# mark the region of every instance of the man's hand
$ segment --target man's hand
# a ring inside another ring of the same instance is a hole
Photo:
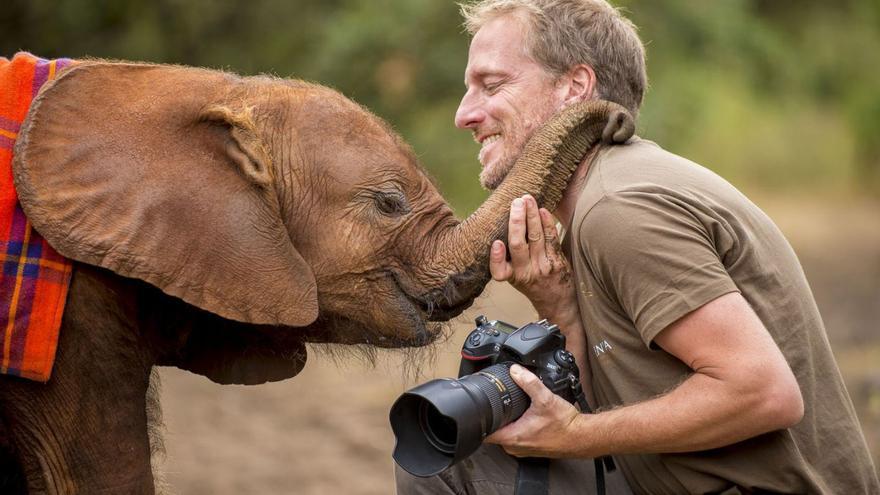
[[[533,373],[518,365],[512,365],[511,370],[511,377],[531,397],[531,405],[518,420],[500,429],[485,439],[486,442],[499,444],[510,454],[518,457],[533,456],[556,458],[570,456],[573,450],[570,440],[570,428],[573,422],[580,414],[574,406],[549,390]]]
[[[559,242],[554,219],[547,209],[539,208],[534,198],[528,194],[513,201],[510,209],[508,242],[511,261],[506,261],[504,241],[496,240],[492,246],[489,268],[494,280],[508,282],[527,297],[532,303],[539,314],[562,326],[560,319],[570,320],[572,310],[577,313],[577,303],[568,263],[563,254]]]

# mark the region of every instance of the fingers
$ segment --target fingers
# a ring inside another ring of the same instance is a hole
[[[544,230],[540,213],[536,200],[530,194],[523,197],[525,205],[527,232],[531,256],[533,260],[538,260],[543,259],[545,245]]]
[[[531,404],[522,416],[485,438],[484,442],[499,444],[511,455],[522,456],[558,457],[568,455],[566,450],[570,442],[570,427],[580,413],[570,404],[554,394],[532,373],[520,365],[512,365],[510,369],[511,378],[530,396]]]
[[[489,267],[492,278],[497,281],[506,281],[513,275],[513,269],[511,265],[506,259],[506,252],[504,242],[496,239],[491,246]]]
[[[546,407],[553,401],[554,395],[541,381],[536,375],[520,365],[515,364],[510,367],[510,374],[513,379],[526,393],[531,399],[533,406]]]
[[[530,266],[545,272],[549,267],[546,258],[544,230],[537,202],[532,196],[528,194],[514,200],[511,205],[509,224],[508,242],[510,249],[512,269],[517,273],[525,273]]]
[[[555,395],[532,373],[520,365],[514,364],[510,369],[511,378],[530,396],[531,406],[522,417],[500,429],[485,438],[483,442],[500,444],[510,455],[521,455],[528,450],[521,450],[535,441],[536,436],[542,436],[542,432],[547,425],[556,421],[555,415],[551,412]]]
[[[555,220],[550,212],[544,208],[540,208],[539,213],[545,241],[549,244],[551,244],[558,241],[558,235]]]
[[[563,256],[558,237],[555,219],[548,210],[541,208],[540,215],[545,243],[545,250],[548,258],[555,269]]]
[[[525,239],[527,234],[525,204],[523,198],[515,198],[511,204],[509,219],[508,234],[508,244],[510,252],[511,264],[515,273],[523,273],[529,264],[529,246]]]

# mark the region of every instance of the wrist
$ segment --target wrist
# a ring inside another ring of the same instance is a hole
[[[591,428],[595,428],[594,422],[596,414],[583,413],[579,413],[577,417],[573,419],[568,429],[568,438],[573,450],[573,457],[584,458],[595,458],[608,455],[607,449],[603,449],[598,445],[596,441],[599,437],[594,431],[591,435],[585,432],[591,432]]]
[[[576,329],[581,327],[579,311],[575,301],[570,304],[560,304],[556,303],[552,305],[548,304],[542,305],[534,304],[535,308],[538,313],[540,318],[546,318],[550,323],[558,325],[564,334],[569,329]]]

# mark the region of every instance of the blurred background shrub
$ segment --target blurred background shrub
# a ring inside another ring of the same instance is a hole
[[[650,87],[640,122],[639,134],[713,169],[748,191],[789,192],[876,195],[880,188],[880,3],[876,0],[666,0],[622,0],[617,3],[638,26],[648,51]],[[0,54],[9,56],[22,49],[44,57],[99,57],[172,63],[219,68],[245,74],[267,73],[316,81],[336,88],[390,121],[411,144],[461,215],[471,210],[486,196],[477,184],[477,147],[468,133],[456,130],[451,122],[460,97],[468,43],[454,2],[433,0],[25,0],[6,0],[0,14]]]

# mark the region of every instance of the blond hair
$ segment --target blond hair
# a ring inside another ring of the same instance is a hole
[[[473,36],[484,24],[497,17],[506,14],[519,15],[528,25],[527,42],[529,55],[550,73],[558,77],[577,64],[587,64],[596,73],[598,97],[621,104],[636,116],[641,105],[647,84],[644,47],[636,31],[636,26],[605,0],[477,0],[460,6],[466,31]]]

